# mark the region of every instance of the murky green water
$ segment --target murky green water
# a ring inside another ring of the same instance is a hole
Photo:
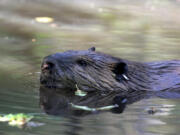
[[[119,114],[105,113],[75,118],[77,117],[70,118],[50,116],[43,113],[39,106],[39,77],[41,60],[45,56],[52,53],[75,49],[86,49],[96,45],[97,50],[120,57],[132,60],[143,61],[165,60],[174,59],[179,59],[180,53],[179,45],[180,41],[180,2],[177,0],[142,0],[138,1],[122,0],[101,0],[97,1],[93,0],[86,1],[80,0],[75,1],[55,0],[1,0],[0,3],[0,114],[17,113],[23,113],[32,114],[36,117],[32,121],[43,124],[40,126],[31,126],[30,128],[20,129],[15,127],[11,127],[6,123],[0,123],[0,134],[5,135],[13,135],[18,134],[36,135],[40,134],[47,135],[51,134],[74,135],[89,135],[94,134],[101,135],[108,134],[137,135],[159,135],[164,134],[168,135],[179,134],[180,114],[180,100],[156,99],[150,99],[141,101],[128,106],[123,114]],[[55,19],[51,22],[47,23],[38,22],[37,17],[49,17]],[[154,115],[149,115],[145,109],[152,107],[162,110]]]

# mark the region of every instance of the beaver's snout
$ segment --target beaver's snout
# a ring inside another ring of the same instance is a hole
[[[57,60],[52,56],[54,55],[50,55],[46,57],[45,57],[42,63],[41,68],[41,75],[40,80],[41,84],[42,84],[48,87],[49,88],[55,88],[56,86],[57,79],[56,76],[57,73],[55,72],[57,72],[58,64]]]
[[[56,63],[50,60],[45,60],[42,65],[41,67],[41,71],[44,73],[45,72],[52,72],[52,71],[56,65]]]
[[[70,86],[71,90],[73,88],[75,88],[75,84],[76,84],[73,79],[73,75],[71,69],[73,66],[73,61],[71,60],[70,59],[66,53],[57,53],[48,56],[44,58],[41,66],[41,70],[40,83],[46,87],[51,88],[58,88],[62,89],[69,88]]]

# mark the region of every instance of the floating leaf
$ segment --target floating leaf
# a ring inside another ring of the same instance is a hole
[[[18,113],[20,114],[11,114],[0,116],[0,121],[3,122],[8,122],[9,125],[14,126],[20,126],[24,125],[28,122],[33,118],[33,116],[24,114],[22,113]]]
[[[54,19],[50,17],[36,17],[35,20],[36,21],[40,23],[49,23],[54,21]]]

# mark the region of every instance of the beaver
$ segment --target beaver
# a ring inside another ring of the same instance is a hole
[[[96,108],[113,104],[118,104],[121,108],[117,112],[122,112],[122,103],[124,107],[125,105],[121,102],[125,99],[127,99],[126,103],[129,104],[140,100],[147,97],[156,96],[168,98],[179,98],[180,96],[179,92],[180,88],[180,61],[176,60],[144,63],[140,62],[131,61],[124,59],[119,58],[106,54],[96,51],[95,47],[89,48],[91,49],[85,50],[75,51],[71,50],[61,53],[56,53],[45,57],[42,63],[41,69],[40,84],[40,103],[46,111],[47,113],[54,114],[58,114],[65,111],[71,112],[77,109],[72,108],[72,103],[76,105],[85,106]],[[74,94],[77,89],[77,87],[88,94],[86,96],[80,97]]]

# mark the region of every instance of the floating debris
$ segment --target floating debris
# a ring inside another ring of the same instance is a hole
[[[152,107],[148,109],[147,112],[147,113],[152,115],[158,112],[158,110],[156,108]]]
[[[36,42],[36,39],[34,38],[33,37],[32,42]]]
[[[54,21],[54,19],[50,17],[36,17],[35,20],[36,22],[43,23],[50,23]]]
[[[164,116],[169,115],[173,112],[171,112],[174,108],[175,105],[159,105],[161,106],[149,107],[146,109],[145,109],[148,114],[155,115],[159,115]]]
[[[9,114],[1,116],[0,117],[0,122],[9,122],[7,123],[11,126],[14,126],[21,127],[27,124],[33,117],[32,115],[28,115],[21,113],[17,113],[19,114]]]
[[[75,92],[76,97],[77,96],[81,96],[82,97],[87,95],[87,92],[83,91],[78,88],[77,83],[76,86],[77,90]]]

